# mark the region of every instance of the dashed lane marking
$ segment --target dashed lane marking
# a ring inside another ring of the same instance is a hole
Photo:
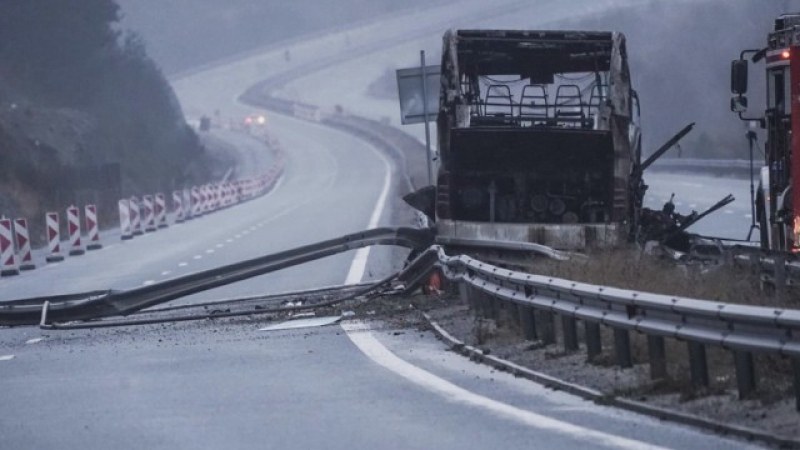
[[[42,337],[35,337],[37,338],[32,338],[27,340],[25,343],[26,344],[34,344],[42,341],[46,338]]]
[[[194,254],[193,259],[197,260],[202,259],[203,256],[201,255],[195,255]]]
[[[186,262],[179,262],[178,265],[180,267],[184,267],[188,265],[188,263]]]
[[[153,280],[147,280],[143,282],[143,286],[148,286],[153,284],[156,282]]]
[[[4,355],[0,356],[0,361],[9,361],[13,359],[14,359],[15,355],[11,354],[9,355]]]
[[[216,248],[223,248],[224,246],[224,244],[218,243],[220,244],[216,244]]]
[[[166,276],[172,273],[171,272],[170,270],[164,270],[166,271],[162,271],[161,274],[162,276]]]

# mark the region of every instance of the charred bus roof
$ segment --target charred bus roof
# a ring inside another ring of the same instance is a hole
[[[583,72],[596,72],[609,70],[614,41],[614,32],[562,31],[519,31],[497,30],[459,30],[451,35],[457,50],[459,69],[462,74],[517,75],[538,80],[548,79],[558,73]]]

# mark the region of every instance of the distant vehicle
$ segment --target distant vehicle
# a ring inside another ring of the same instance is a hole
[[[202,116],[200,120],[199,129],[201,131],[206,132],[210,130],[211,128],[211,119],[207,116]]]
[[[800,132],[800,13],[782,15],[776,19],[773,31],[768,34],[767,48],[743,51],[739,59],[733,61],[731,72],[731,90],[734,95],[731,102],[731,108],[742,120],[758,122],[767,132],[764,164],[760,171],[759,185],[754,198],[755,215],[760,231],[762,248],[800,253],[800,140],[797,136]],[[747,117],[748,63],[747,56],[752,56],[753,63],[766,59],[767,103],[764,116]],[[749,137],[755,140],[755,133],[750,133]]]
[[[638,98],[631,85],[624,34],[610,32],[461,30],[445,33],[441,69],[440,106],[437,125],[441,161],[435,191],[435,220],[438,236],[466,240],[531,242],[568,250],[612,247],[628,240],[639,217],[644,189],[640,178],[641,134],[638,122]]]

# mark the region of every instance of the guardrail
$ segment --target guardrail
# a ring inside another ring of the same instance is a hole
[[[667,376],[666,337],[687,342],[692,383],[697,386],[709,386],[706,345],[717,346],[732,352],[740,397],[746,397],[756,389],[754,353],[768,353],[790,358],[793,364],[796,404],[800,412],[800,310],[782,309],[732,304],[628,290],[571,281],[501,268],[464,255],[448,256],[434,241],[433,231],[407,228],[379,228],[349,235],[123,292],[103,291],[54,297],[18,300],[0,305],[0,325],[48,325],[46,321],[76,321],[128,315],[167,301],[339,253],[373,245],[395,245],[410,248],[415,256],[403,271],[376,284],[383,286],[392,280],[403,283],[406,293],[416,288],[437,266],[449,280],[458,283],[462,298],[479,310],[495,310],[498,302],[513,305],[525,337],[555,344],[555,319],[560,316],[563,346],[566,351],[577,351],[579,347],[578,321],[583,323],[585,346],[591,360],[602,353],[601,326],[613,328],[616,363],[622,367],[631,367],[633,362],[629,332],[634,331],[647,335],[650,372],[652,378],[659,379]]]
[[[800,310],[793,310],[730,304],[600,286],[503,269],[466,256],[447,256],[441,247],[433,247],[420,257],[430,261],[430,253],[436,253],[436,263],[449,280],[459,283],[462,297],[477,309],[495,308],[495,301],[516,305],[521,327],[527,339],[540,339],[546,343],[556,343],[554,321],[560,316],[565,351],[577,351],[579,347],[578,321],[583,322],[586,349],[591,359],[603,352],[599,327],[606,326],[614,330],[614,352],[617,364],[622,367],[631,367],[633,363],[630,345],[630,331],[647,334],[650,372],[653,379],[664,378],[667,374],[665,337],[687,342],[692,383],[697,386],[709,386],[709,377],[706,356],[706,345],[718,346],[733,352],[739,396],[743,398],[755,391],[756,382],[753,353],[769,353],[791,358],[794,372],[796,405],[800,412]]]
[[[88,320],[113,316],[123,316],[182,297],[318,259],[367,246],[378,245],[391,245],[423,250],[433,242],[432,231],[407,228],[378,228],[341,237],[209,270],[198,272],[151,285],[125,291],[100,291],[84,294],[16,300],[0,304],[0,325],[10,326],[39,324],[45,314],[49,320],[58,322]],[[46,301],[48,306],[43,309]]]

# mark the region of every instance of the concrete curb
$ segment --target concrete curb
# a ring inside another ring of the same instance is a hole
[[[724,423],[691,414],[671,410],[628,399],[606,394],[590,388],[565,381],[540,372],[532,370],[494,356],[485,354],[482,350],[465,344],[451,335],[425,312],[420,312],[436,336],[447,344],[451,350],[477,362],[488,365],[498,370],[507,372],[517,377],[524,378],[552,389],[567,392],[598,404],[612,406],[664,420],[691,426],[720,434],[733,436],[753,441],[759,441],[778,448],[795,449],[800,449],[800,441],[784,437],[772,435],[759,430]]]

